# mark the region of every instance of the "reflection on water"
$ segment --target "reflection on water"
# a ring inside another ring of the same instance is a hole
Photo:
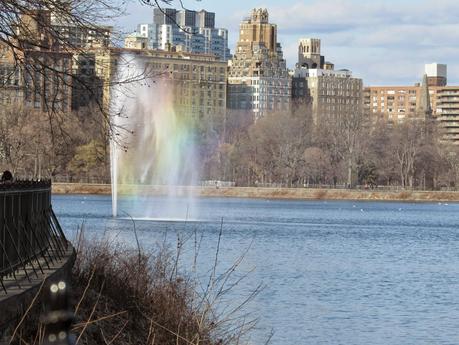
[[[174,247],[178,237],[184,242],[182,265],[191,269],[193,265],[196,239],[200,240],[199,256],[197,260],[198,276],[203,279],[207,277],[214,258],[222,217],[223,221],[223,234],[219,257],[220,270],[224,270],[236,260],[246,248],[251,247],[240,267],[240,274],[254,270],[232,293],[232,300],[242,299],[244,293],[263,283],[265,287],[261,294],[247,307],[261,319],[251,338],[252,344],[262,344],[273,328],[272,344],[290,345],[305,344],[459,344],[457,328],[459,321],[459,204],[423,204],[370,202],[282,201],[269,200],[202,198],[197,201],[200,212],[199,221],[181,221],[135,220],[135,227],[143,249],[154,248],[165,241]],[[100,235],[104,233],[117,240],[135,245],[132,220],[128,217],[117,219],[111,218],[111,205],[109,196],[55,196],[52,203],[67,234],[72,238],[84,218],[86,233]],[[165,201],[160,198],[150,198],[146,200],[153,209]],[[130,214],[130,204],[127,200],[119,207]]]

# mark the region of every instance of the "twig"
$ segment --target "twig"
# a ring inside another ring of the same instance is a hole
[[[96,266],[95,264],[91,274],[87,284],[81,298],[80,299],[75,309],[74,314],[75,315],[77,315],[77,313],[81,304],[84,299],[89,288],[94,275],[96,270]]]
[[[139,268],[141,264],[142,252],[136,229],[136,225],[135,221],[132,216],[128,213],[124,211],[121,211],[125,214],[130,218],[133,224],[133,229],[137,246],[138,252],[139,266]]]
[[[86,325],[87,324],[91,324],[98,323],[98,322],[113,318],[120,315],[127,313],[127,311],[123,311],[111,315],[105,316],[95,320],[93,320],[89,322],[84,322],[74,325],[73,329],[74,331]]]
[[[106,282],[103,282],[100,290],[98,296],[94,305],[87,321],[83,329],[79,335],[77,339],[75,344],[77,345],[79,342],[79,341],[84,333],[96,309],[104,287],[104,283]]]
[[[47,279],[45,277],[42,282],[37,292],[34,297],[20,321],[16,327],[10,340],[9,344],[11,344],[17,332],[24,321],[26,317],[30,311],[41,292],[42,289]]]
[[[122,327],[120,329],[110,341],[107,345],[109,345],[113,343],[116,339],[117,338],[118,338],[121,333],[125,328],[129,321],[130,320],[126,320]]]

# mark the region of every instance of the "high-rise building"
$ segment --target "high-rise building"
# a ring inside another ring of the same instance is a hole
[[[202,10],[197,12],[196,13],[196,22],[195,26],[196,26],[200,28],[214,28],[215,26],[215,13],[209,12]]]
[[[277,25],[269,23],[268,11],[264,9],[254,9],[250,17],[243,20],[240,25],[240,36],[233,59],[229,62],[228,93],[228,107],[232,109],[244,109],[253,112],[255,120],[269,112],[286,110],[290,108],[291,92],[291,84],[281,46],[277,41]]]
[[[153,22],[157,25],[165,25],[163,24],[171,25],[176,24],[177,16],[177,11],[176,9],[168,8],[161,9],[155,8],[153,12]]]
[[[445,85],[447,80],[446,65],[436,64],[430,64],[425,67],[425,74],[422,82],[411,86],[374,86],[366,87],[364,91],[364,109],[375,121],[379,119],[394,125],[413,119],[425,119],[431,116],[438,121],[443,140],[452,141],[459,144],[459,87]]]
[[[205,10],[198,11],[169,9],[162,9],[154,8],[153,24],[139,24],[137,28],[137,33],[148,38],[148,49],[154,49],[184,51],[199,54],[212,54],[217,56],[222,60],[227,61],[230,57],[230,52],[228,46],[228,30],[221,28],[215,28],[215,13],[205,11]]]
[[[183,10],[181,11],[177,11],[176,16],[176,24],[181,27],[196,27],[196,11],[190,10]]]
[[[315,125],[320,125],[320,121],[326,121],[336,119],[348,115],[358,113],[363,114],[363,83],[361,79],[352,77],[352,72],[346,69],[334,70],[334,64],[330,62],[325,62],[324,56],[320,55],[321,49],[321,43],[319,39],[308,38],[299,40],[298,53],[298,63],[292,77],[292,97],[295,102],[305,102],[312,105],[312,111],[313,121]]]

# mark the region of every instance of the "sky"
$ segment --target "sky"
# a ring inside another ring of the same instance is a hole
[[[189,9],[199,10],[204,9],[216,13],[216,26],[229,29],[229,47],[233,53],[238,39],[239,22],[254,8],[268,8],[270,22],[278,26],[278,40],[282,45],[288,66],[293,68],[297,60],[298,39],[303,38],[320,38],[322,42],[322,55],[335,64],[336,69],[346,68],[352,70],[354,76],[362,78],[365,85],[410,85],[421,81],[425,63],[444,63],[448,65],[448,85],[459,85],[459,0],[266,0],[256,1],[250,0],[183,0],[184,6]],[[140,4],[137,0],[132,0],[128,4],[126,16],[120,18],[116,25],[124,31],[134,31],[137,23],[152,23],[152,9]],[[170,7],[180,7],[178,1]]]

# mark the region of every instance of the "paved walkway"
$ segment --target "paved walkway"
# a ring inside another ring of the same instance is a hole
[[[69,274],[73,264],[75,256],[74,248],[69,244],[67,250],[59,260],[55,252],[48,253],[45,258],[41,257],[24,268],[19,269],[15,274],[3,279],[3,283],[6,288],[6,292],[0,287],[0,345],[2,336],[1,330],[18,319],[28,307],[42,286],[49,281],[64,278]]]

